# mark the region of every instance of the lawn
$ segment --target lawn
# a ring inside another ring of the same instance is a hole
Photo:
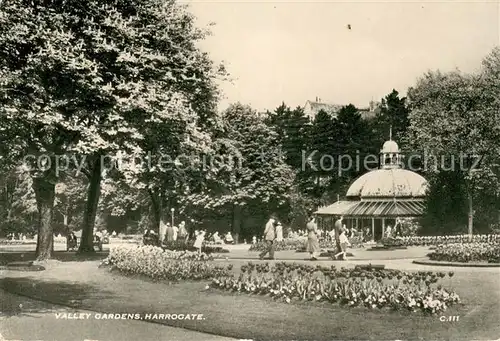
[[[108,251],[97,252],[90,254],[79,254],[75,252],[55,251],[53,255],[53,259],[63,262],[73,262],[99,260],[103,259],[108,256]],[[37,258],[35,252],[31,251],[21,251],[13,250],[13,251],[2,253],[0,253],[0,266],[11,262],[18,261],[33,261]]]
[[[184,313],[203,314],[205,319],[201,321],[184,321],[162,320],[157,322],[223,336],[261,340],[335,340],[367,339],[372,340],[394,339],[471,340],[491,340],[500,338],[500,328],[498,321],[500,314],[500,288],[498,281],[499,269],[462,269],[456,271],[451,283],[460,295],[464,304],[448,310],[445,316],[460,315],[459,322],[440,322],[440,316],[424,316],[420,313],[407,313],[385,311],[371,311],[364,308],[342,308],[324,303],[319,304],[297,303],[288,304],[274,301],[270,298],[231,294],[216,290],[204,290],[207,282],[161,283],[138,277],[128,277],[97,268],[98,262],[87,262],[67,262],[39,273],[6,272],[0,283],[1,287],[18,293],[80,308],[110,313]],[[243,261],[230,261],[238,267]]]

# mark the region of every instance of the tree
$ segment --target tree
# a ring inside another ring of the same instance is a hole
[[[406,132],[410,123],[409,120],[409,111],[406,97],[400,98],[397,90],[393,89],[392,92],[385,96],[381,101],[380,109],[377,113],[374,123],[374,132],[378,142],[377,145],[380,145],[388,139],[389,132],[392,128],[392,138],[399,142],[402,142],[406,136]]]
[[[56,156],[64,153],[68,144],[72,142],[77,135],[71,115],[74,110],[72,106],[66,107],[67,98],[71,91],[67,85],[68,81],[66,74],[57,60],[61,61],[65,58],[64,49],[57,49],[61,43],[69,39],[68,35],[57,28],[60,18],[37,3],[10,1],[4,1],[0,10],[0,71],[0,97],[1,105],[0,125],[2,132],[2,143],[4,160],[9,160],[14,164],[24,158],[25,163],[30,165],[33,186],[38,212],[38,235],[36,255],[38,259],[50,258],[53,250],[53,234],[52,225],[55,185],[59,174],[56,170]]]
[[[456,170],[454,171],[443,171],[429,178],[429,192],[426,198],[426,205],[427,209],[421,221],[421,228],[418,232],[423,235],[445,235],[451,233],[459,233],[467,223],[467,194],[463,172]]]
[[[9,167],[2,172],[0,179],[0,210],[1,224],[0,230],[4,236],[10,233],[23,233],[34,234],[35,230],[33,228],[35,215],[37,211],[35,196],[32,186],[33,181],[29,173],[25,167],[20,166],[16,167]]]
[[[498,103],[498,89],[492,85],[492,80],[479,74],[463,74],[459,72],[442,73],[438,72],[429,72],[420,79],[415,87],[409,90],[408,95],[411,112],[410,119],[409,137],[413,147],[420,152],[432,156],[427,158],[425,170],[430,178],[446,170],[457,170],[463,173],[466,194],[468,205],[468,230],[472,235],[474,209],[472,204],[475,196],[492,195],[498,197],[499,187],[498,151],[500,140],[500,134]],[[498,70],[498,64],[490,67]]]
[[[78,217],[83,210],[85,202],[85,194],[87,187],[86,179],[82,176],[74,176],[70,174],[67,174],[62,181],[57,184],[55,189],[56,193],[54,207],[55,205],[55,210],[62,218],[63,232],[68,233],[70,229],[70,225],[74,225],[73,223],[76,219],[78,222]]]
[[[303,109],[300,106],[292,110],[283,102],[273,113],[268,112],[266,116],[266,123],[275,129],[278,134],[280,142],[286,155],[286,162],[296,170],[301,171],[302,163],[302,152],[305,151],[308,146],[310,129],[310,120],[304,113]]]
[[[251,212],[259,212],[267,218],[268,214],[282,212],[281,216],[286,216],[289,210],[290,202],[290,196],[294,183],[294,171],[286,164],[284,154],[278,142],[278,134],[266,124],[262,116],[249,107],[239,104],[232,104],[222,115],[223,128],[220,134],[214,138],[212,150],[216,153],[211,155],[217,162],[208,167],[202,181],[196,191],[194,187],[183,204],[192,210],[203,208],[204,212],[213,211],[226,212],[232,216],[232,231],[237,241],[240,236],[243,219],[250,217]]]
[[[305,186],[303,190],[314,198],[318,204],[324,192],[324,187],[330,182],[332,177],[335,176],[334,167],[336,167],[333,152],[335,144],[336,134],[336,129],[333,118],[330,114],[323,110],[320,110],[311,125],[308,145],[310,149],[306,152],[307,158],[304,163],[305,167],[302,171],[304,175],[310,181],[304,182]]]
[[[336,137],[335,146],[333,150],[338,160],[336,169],[337,177],[337,181],[330,187],[337,193],[345,193],[349,185],[354,179],[367,171],[364,167],[364,161],[367,156],[377,154],[378,150],[378,145],[374,144],[374,135],[371,129],[369,122],[363,119],[358,109],[354,105],[350,104],[342,107],[334,121],[336,132]],[[374,164],[368,165],[371,171]]]
[[[216,92],[214,81],[220,70],[214,67],[207,55],[197,48],[196,42],[204,37],[207,32],[194,28],[194,17],[174,1],[144,0],[84,1],[70,0],[66,1],[20,2],[11,0],[3,2],[0,44],[2,51],[2,73],[3,113],[5,129],[24,143],[24,152],[44,154],[51,163],[35,175],[34,186],[40,213],[40,258],[49,258],[51,253],[51,225],[56,183],[60,174],[55,164],[58,155],[74,154],[84,161],[84,171],[89,180],[80,252],[93,252],[92,233],[101,191],[101,184],[105,159],[123,151],[134,155],[141,154],[142,127],[145,122],[169,124],[176,122],[192,123],[199,119],[204,125],[210,126],[210,113]]]

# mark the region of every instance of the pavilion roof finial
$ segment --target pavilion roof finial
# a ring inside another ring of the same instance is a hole
[[[390,125],[389,140],[392,141],[392,125]]]

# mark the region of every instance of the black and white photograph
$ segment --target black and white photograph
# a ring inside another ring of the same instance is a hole
[[[500,1],[317,0],[0,0],[0,341],[252,341],[420,340],[444,341],[500,341]]]

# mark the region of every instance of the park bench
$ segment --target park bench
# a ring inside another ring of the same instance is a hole
[[[73,250],[71,251],[76,251],[78,247],[78,240],[77,238],[73,239],[69,239],[68,237],[67,242],[67,251]],[[103,244],[101,238],[98,236],[94,235],[93,238],[93,247],[96,248],[96,246],[101,253],[103,250]]]
[[[157,246],[161,246],[161,244],[157,235],[155,234],[151,234],[149,235],[145,235],[143,238],[143,244],[146,245]]]

